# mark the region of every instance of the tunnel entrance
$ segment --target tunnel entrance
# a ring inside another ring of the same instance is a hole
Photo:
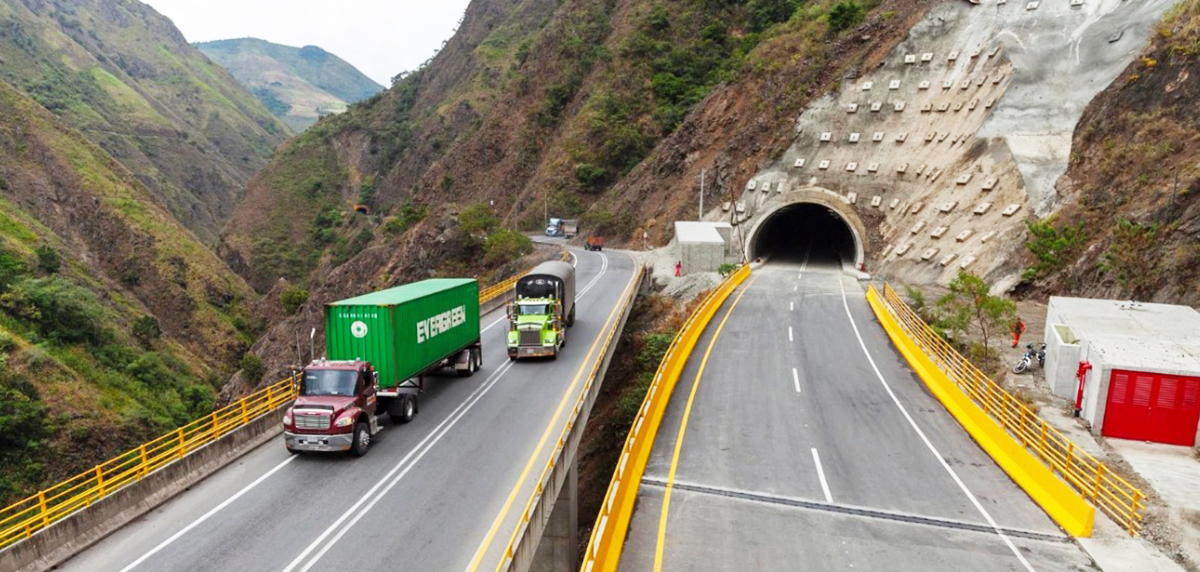
[[[833,263],[851,262],[856,264],[862,261],[863,251],[856,233],[841,214],[829,207],[819,204],[802,202],[786,205],[773,212],[758,224],[750,240],[749,253],[752,258],[769,257],[776,261],[791,261],[798,262],[804,259],[807,253],[810,261]]]

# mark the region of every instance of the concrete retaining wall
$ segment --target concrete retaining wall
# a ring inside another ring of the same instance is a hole
[[[38,572],[49,569],[98,542],[131,521],[152,510],[246,453],[278,436],[282,431],[281,419],[286,405],[264,416],[179,460],[152,473],[142,480],[130,485],[59,522],[12,546],[0,553],[0,570],[22,572]]]

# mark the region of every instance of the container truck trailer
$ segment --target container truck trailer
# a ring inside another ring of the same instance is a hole
[[[467,279],[436,279],[414,283],[329,304],[325,309],[325,356],[303,368],[297,400],[283,417],[285,445],[290,452],[317,451],[347,451],[356,456],[364,455],[380,428],[378,417],[386,413],[394,423],[408,423],[418,411],[418,394],[424,390],[426,374],[451,367],[461,376],[470,376],[482,367],[479,296],[478,282]]]
[[[513,360],[525,357],[549,357],[555,360],[568,339],[566,329],[575,323],[575,268],[565,261],[549,261],[541,264],[516,282],[514,302],[508,306],[509,329],[507,343],[508,357]]]

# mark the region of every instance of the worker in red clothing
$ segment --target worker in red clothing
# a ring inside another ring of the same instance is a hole
[[[1012,347],[1016,348],[1019,343],[1021,335],[1026,331],[1026,325],[1019,316],[1014,322],[1012,328],[1012,337],[1013,335]]]
[[[675,276],[677,277],[681,277],[682,273],[682,265],[681,261],[677,261],[677,263],[675,267]]]

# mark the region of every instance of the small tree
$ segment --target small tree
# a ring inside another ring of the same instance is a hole
[[[942,315],[941,323],[953,331],[965,334],[977,328],[982,335],[984,355],[991,356],[990,339],[999,329],[1012,322],[1016,314],[1015,302],[1003,297],[990,295],[988,284],[978,276],[961,270],[959,274],[949,285],[950,292],[939,299],[937,305]]]
[[[240,363],[245,379],[253,385],[257,385],[262,379],[265,372],[262,361],[255,354],[247,352],[243,357]]]
[[[304,303],[306,303],[309,297],[309,291],[295,286],[288,286],[280,295],[280,302],[288,316],[296,313]]]
[[[54,249],[47,245],[43,245],[36,248],[36,253],[38,261],[38,268],[47,274],[55,274],[60,270],[61,264],[61,257]]]
[[[143,347],[150,348],[154,342],[161,338],[162,334],[162,330],[159,321],[155,318],[151,316],[143,316],[135,320],[132,327],[132,335]]]
[[[852,0],[837,3],[829,13],[828,17],[831,30],[836,33],[846,30],[862,22],[865,16],[863,6]]]
[[[485,264],[494,265],[510,262],[526,254],[532,250],[532,241],[524,235],[508,229],[501,229],[488,236],[484,244],[485,255],[484,260]]]
[[[487,203],[480,202],[470,205],[461,211],[458,218],[460,227],[463,232],[472,235],[480,232],[487,233],[492,231],[499,223],[499,219],[491,207]]]

